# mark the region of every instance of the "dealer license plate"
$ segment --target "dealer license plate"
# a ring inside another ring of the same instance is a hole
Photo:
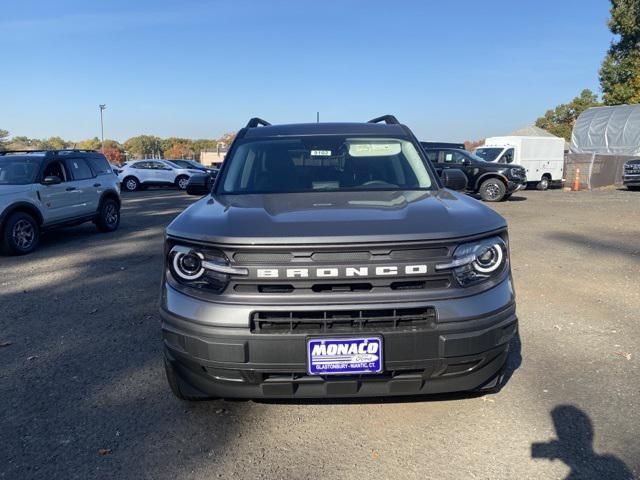
[[[313,375],[344,375],[382,372],[383,364],[382,337],[360,337],[358,338],[308,338],[307,343],[307,350],[308,374]]]

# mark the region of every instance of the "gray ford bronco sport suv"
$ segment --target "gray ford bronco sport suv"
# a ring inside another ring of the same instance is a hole
[[[191,177],[188,193],[206,195],[183,212],[167,227],[161,309],[166,374],[173,393],[183,399],[222,397],[262,398],[359,397],[427,394],[458,391],[499,389],[511,339],[518,331],[506,222],[501,216],[474,199],[452,190],[466,188],[466,176],[458,170],[447,168],[439,179],[412,132],[390,115],[364,123],[333,123],[273,125],[254,118],[239,132],[213,185],[205,174]]]
[[[28,254],[37,247],[41,232],[58,227],[75,225],[92,220],[100,231],[107,232],[117,230],[120,220],[120,184],[107,160],[100,152],[82,150],[58,150],[54,151],[18,151],[0,152],[0,245],[6,254],[13,255]]]

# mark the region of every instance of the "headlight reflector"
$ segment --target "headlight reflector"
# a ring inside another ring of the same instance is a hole
[[[474,242],[459,245],[456,249],[450,262],[436,265],[436,270],[451,270],[460,285],[464,287],[472,285],[491,278],[502,272],[508,262],[508,252],[506,243],[503,238],[496,236]]]
[[[205,270],[202,265],[204,258],[203,253],[192,251],[192,250],[186,253],[180,251],[174,253],[172,262],[173,270],[180,279],[190,281],[196,280],[202,277],[205,272]]]
[[[243,276],[248,275],[248,270],[244,268],[231,267],[227,258],[223,252],[218,250],[202,247],[182,245],[173,245],[168,253],[167,264],[169,272],[175,281],[185,286],[211,291],[215,293],[221,293],[229,283],[231,275]]]

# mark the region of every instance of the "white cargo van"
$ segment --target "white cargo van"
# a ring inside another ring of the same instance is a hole
[[[552,182],[559,182],[563,181],[564,151],[565,139],[556,137],[518,136],[487,137],[484,145],[475,150],[476,155],[487,161],[494,162],[519,164],[525,168],[528,183],[535,184],[539,190],[546,190]]]

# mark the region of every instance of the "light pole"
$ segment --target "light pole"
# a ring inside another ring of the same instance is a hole
[[[106,104],[100,104],[99,106],[100,112],[101,132],[101,150],[103,154],[104,152],[104,138],[103,117],[103,111],[106,107]]]

